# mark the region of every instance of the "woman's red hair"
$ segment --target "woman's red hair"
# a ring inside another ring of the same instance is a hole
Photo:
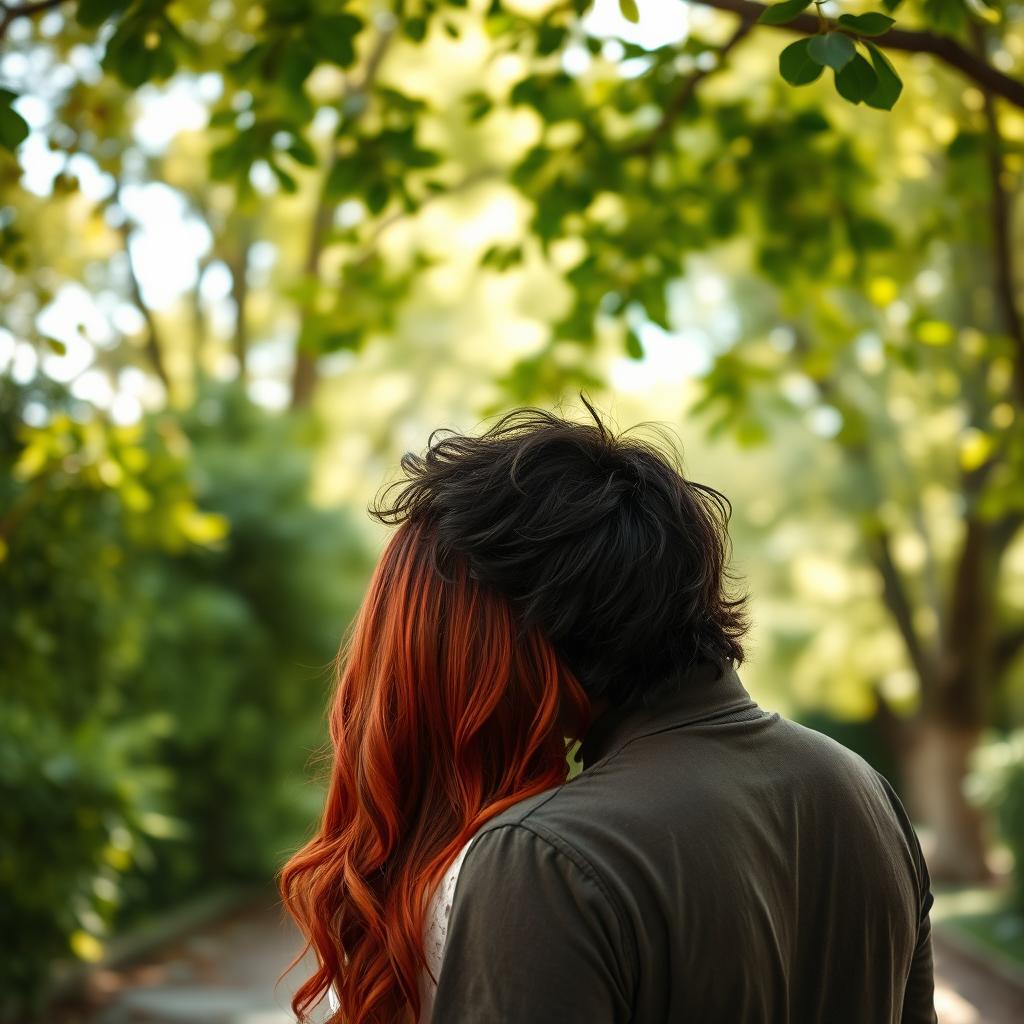
[[[425,965],[423,934],[429,896],[464,844],[487,820],[516,802],[567,780],[566,739],[583,735],[591,710],[585,692],[538,629],[523,630],[510,602],[472,577],[464,560],[452,554],[440,557],[430,528],[422,522],[406,521],[395,531],[378,562],[363,603],[336,659],[336,685],[329,716],[333,761],[325,807],[316,835],[284,865],[279,877],[281,898],[307,939],[303,954],[313,947],[319,967],[298,989],[290,1005],[303,1022],[333,984],[340,1002],[332,1024],[396,1024],[416,1021],[420,1012],[418,973]]]

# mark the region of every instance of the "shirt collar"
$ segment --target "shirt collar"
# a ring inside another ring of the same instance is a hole
[[[758,707],[743,685],[731,663],[700,661],[678,673],[675,685],[648,706],[625,708],[614,705],[600,714],[585,734],[576,755],[585,769],[634,738],[676,727],[691,724],[721,715]]]

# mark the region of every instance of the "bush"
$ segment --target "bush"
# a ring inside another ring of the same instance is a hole
[[[111,726],[94,715],[68,730],[53,718],[7,700],[0,703],[0,729],[4,736],[0,757],[0,883],[5,896],[0,913],[0,929],[11,939],[3,960],[0,1018],[19,1019],[20,1012],[37,1010],[51,961],[71,953],[84,959],[96,959],[102,952],[100,937],[106,932],[120,903],[122,878],[129,870],[146,864],[151,854],[146,839],[174,835],[175,823],[163,813],[164,798],[171,781],[169,773],[153,762],[157,738],[170,724],[156,715]]]
[[[314,508],[309,502],[310,440],[303,424],[262,412],[234,390],[207,389],[191,414],[159,415],[131,427],[116,426],[47,382],[20,387],[8,381],[0,383],[0,714],[5,742],[0,751],[0,884],[5,895],[0,911],[1,933],[18,938],[0,966],[0,1017],[17,1020],[38,1008],[53,959],[98,957],[111,930],[219,881],[268,877],[311,820],[320,794],[304,781],[308,755],[322,743],[327,667],[360,596],[371,560],[358,531],[344,513]]]
[[[1001,839],[1013,855],[1014,896],[1017,907],[1024,912],[1024,728],[984,744],[977,750],[967,783],[970,798],[992,810]]]

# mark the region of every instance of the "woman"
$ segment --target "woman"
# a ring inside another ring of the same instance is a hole
[[[394,1024],[428,1020],[443,944],[444,921],[460,859],[477,829],[509,805],[567,780],[566,738],[580,738],[589,724],[592,708],[581,686],[538,628],[525,628],[510,601],[472,576],[467,560],[444,543],[425,491],[415,483],[438,470],[407,454],[402,466],[412,472],[393,505],[373,512],[381,521],[399,524],[380,558],[363,604],[337,658],[336,688],[329,716],[333,763],[325,809],[316,836],[287,863],[280,874],[281,897],[316,954],[318,968],[296,991],[291,1008],[304,1021],[327,992],[338,1024]]]

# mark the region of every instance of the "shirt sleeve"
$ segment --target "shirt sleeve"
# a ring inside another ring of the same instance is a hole
[[[894,789],[885,777],[876,771],[875,775],[880,782],[899,821],[905,837],[912,851],[918,886],[918,919],[915,949],[905,985],[901,1024],[936,1024],[938,1019],[934,1004],[934,972],[930,913],[934,900],[928,868],[917,834],[903,805]]]
[[[936,1024],[937,1016],[934,1005],[934,972],[931,933],[930,911],[934,900],[927,865],[915,833],[914,846],[922,881],[921,890],[921,905],[916,946],[904,993],[903,1024]]]
[[[618,1024],[631,1018],[635,947],[630,947],[624,923],[603,880],[575,849],[563,841],[522,824],[508,824],[481,833],[470,846],[457,883],[431,1021],[435,1024]]]

